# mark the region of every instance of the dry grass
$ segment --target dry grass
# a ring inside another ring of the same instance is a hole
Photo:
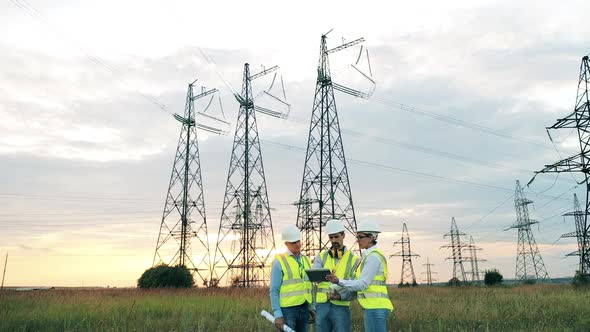
[[[3,292],[0,296],[0,331],[230,331],[272,331],[272,325],[258,315],[262,309],[270,310],[268,289],[226,289],[161,290],[117,289],[83,290],[70,289],[29,292]],[[390,317],[390,331],[585,331],[590,330],[590,291],[586,289],[576,289],[568,285],[531,285],[503,288],[465,287],[461,288],[427,287],[391,289],[390,294],[396,307],[395,314]],[[362,331],[362,309],[354,302],[353,307],[353,331]]]

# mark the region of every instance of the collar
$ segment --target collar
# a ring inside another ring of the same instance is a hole
[[[377,245],[373,245],[373,246],[367,249],[366,248],[362,254],[363,258],[366,257],[367,257],[368,254],[377,249]]]

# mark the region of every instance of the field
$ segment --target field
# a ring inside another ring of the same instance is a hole
[[[273,331],[272,324],[258,315],[262,309],[270,310],[268,289],[227,289],[160,290],[116,289],[81,290],[71,289],[60,289],[24,292],[6,291],[0,292],[0,331]],[[590,289],[577,289],[569,285],[522,285],[496,288],[474,287],[451,288],[445,287],[391,288],[390,293],[396,309],[394,315],[390,316],[389,331],[590,331]],[[362,309],[354,302],[353,307],[353,331],[362,331]]]

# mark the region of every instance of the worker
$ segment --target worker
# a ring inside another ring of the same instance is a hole
[[[358,223],[357,230],[357,240],[360,249],[365,251],[362,254],[362,259],[356,271],[354,280],[347,280],[342,278],[335,274],[328,275],[326,279],[335,284],[344,287],[344,290],[356,291],[359,303],[364,310],[364,324],[365,332],[387,332],[387,319],[389,315],[393,310],[393,305],[389,297],[386,285],[386,281],[388,273],[387,261],[382,251],[377,248],[377,239],[380,232],[380,228],[376,223],[369,221]]]
[[[294,225],[289,225],[283,231],[281,236],[287,249],[285,253],[277,255],[272,263],[270,286],[270,294],[271,304],[275,319],[274,324],[279,331],[283,331],[283,326],[286,325],[297,332],[308,332],[308,324],[315,320],[314,308],[311,307],[312,299],[311,293],[313,287],[304,270],[311,268],[311,259],[301,253],[301,234],[298,228]]]
[[[334,289],[330,282],[326,281],[319,284],[316,299],[316,313],[315,332],[351,332],[351,320],[350,301],[345,299],[349,297],[345,292],[339,291]],[[360,261],[359,257],[355,255],[344,245],[345,233],[345,229],[340,220],[332,219],[326,223],[326,230],[330,243],[330,249],[323,250],[315,258],[313,268],[327,268],[340,279],[352,279]]]

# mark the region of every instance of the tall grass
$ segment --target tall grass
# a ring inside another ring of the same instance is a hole
[[[260,317],[259,312],[264,309],[271,311],[267,288],[257,289],[217,289],[161,290],[118,289],[78,290],[72,289],[25,292],[3,291],[0,295],[0,331],[266,331],[273,331],[272,324]],[[436,287],[426,287],[390,289],[390,294],[397,310],[390,317],[389,327],[392,331],[590,331],[590,291],[586,289],[576,289],[568,285],[530,285],[503,288],[465,287],[458,288]],[[357,303],[353,303],[353,331],[362,331],[362,310]]]

